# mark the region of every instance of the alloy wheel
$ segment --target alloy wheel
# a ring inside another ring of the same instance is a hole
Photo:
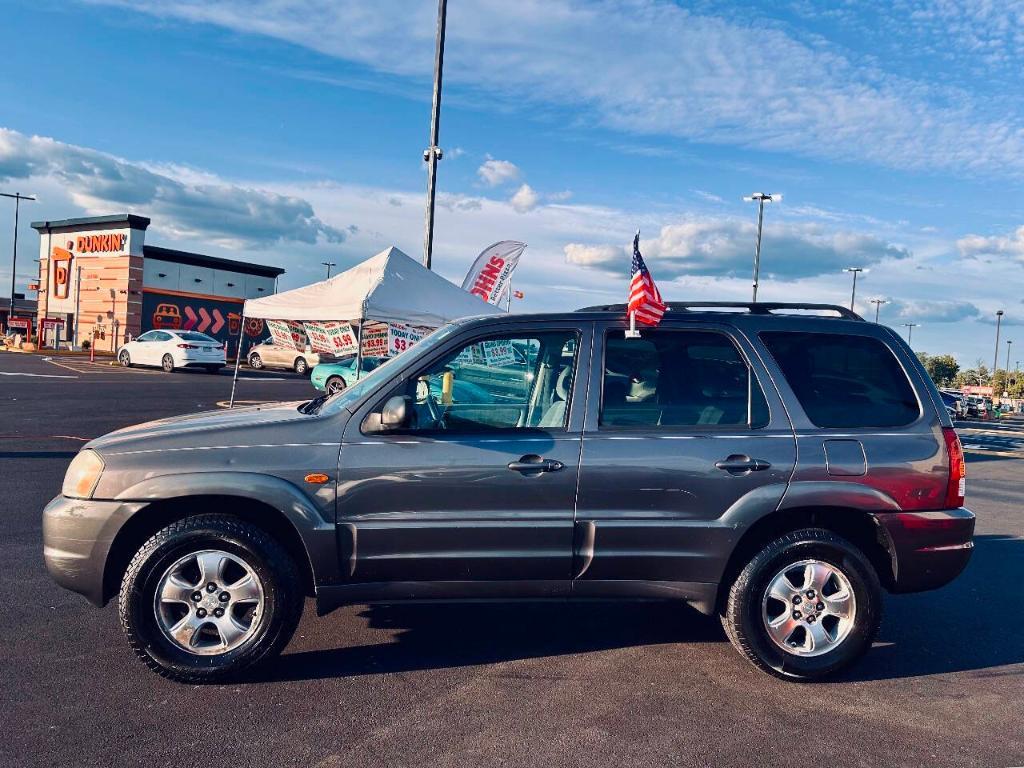
[[[196,655],[216,655],[226,653],[239,647],[255,634],[264,603],[264,588],[254,569],[238,556],[221,550],[202,550],[181,557],[167,569],[159,581],[154,596],[154,610],[158,626],[164,637],[176,647]]]
[[[847,637],[854,626],[856,617],[856,599],[850,580],[837,566],[818,560],[809,559],[791,563],[783,568],[769,581],[762,600],[762,617],[767,634],[774,644],[789,654],[804,657],[820,656],[837,648]]]

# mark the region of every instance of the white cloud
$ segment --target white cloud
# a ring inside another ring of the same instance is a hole
[[[477,170],[477,174],[484,183],[492,187],[498,186],[518,179],[520,175],[520,170],[515,164],[509,161],[487,158]]]
[[[601,245],[586,245],[578,243],[570,243],[564,246],[565,259],[568,263],[586,267],[596,266],[601,267],[607,267],[619,261],[627,261],[626,251],[624,247],[605,244]]]
[[[732,21],[694,12],[661,0],[609,0],[595,4],[566,0],[482,0],[449,8],[446,82],[486,92],[491,100],[514,104],[542,103],[572,110],[577,116],[623,132],[674,136],[692,140],[906,168],[1024,175],[1024,126],[1009,110],[988,111],[967,90],[953,91],[885,72],[874,62],[864,66],[819,38],[805,41],[787,33],[780,25],[751,19]],[[277,38],[392,75],[420,78],[430,72],[433,49],[434,6],[405,0],[331,0],[218,0],[107,0],[124,8]],[[966,14],[960,28],[969,32],[974,18],[985,22],[985,30],[1008,29],[998,38],[1020,48],[1009,13]],[[762,67],[751,77],[750,51],[770,51],[773,67]]]
[[[731,218],[689,217],[683,220],[662,226],[656,238],[641,239],[641,252],[656,279],[673,279],[679,276],[746,276],[751,274],[756,228],[752,222]],[[868,266],[886,259],[905,259],[911,255],[905,248],[884,242],[874,235],[827,229],[815,223],[779,222],[766,231],[762,241],[761,279],[774,277],[790,279],[841,272],[844,267],[852,263]],[[566,257],[573,263],[620,273],[629,269],[627,244],[591,246],[573,245],[572,253],[566,248]]]
[[[142,213],[159,219],[159,227],[174,237],[207,239],[228,248],[264,248],[280,242],[341,243],[347,236],[344,229],[325,224],[305,199],[277,194],[263,189],[228,183],[210,174],[169,165],[159,166],[162,172],[97,151],[38,136],[27,136],[16,131],[0,128],[0,180],[19,179],[47,179],[59,181],[75,205],[91,215],[125,211]]]
[[[957,241],[957,247],[962,255],[970,257],[1010,257],[1017,260],[1024,261],[1024,224],[1014,231],[1005,235],[985,236],[973,234],[963,237]]]
[[[526,213],[536,208],[539,202],[539,196],[529,185],[524,183],[517,190],[510,199],[510,202],[515,211],[519,213]]]

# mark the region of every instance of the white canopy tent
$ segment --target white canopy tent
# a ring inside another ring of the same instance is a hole
[[[461,317],[500,313],[500,309],[471,294],[421,265],[400,250],[392,246],[363,262],[327,280],[269,296],[246,300],[244,304],[242,326],[246,318],[316,322],[340,321],[357,323],[361,327],[364,321],[399,323],[411,325],[436,327]],[[233,404],[241,353],[240,342],[232,388],[231,403]]]

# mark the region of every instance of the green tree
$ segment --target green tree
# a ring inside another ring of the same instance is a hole
[[[929,355],[922,352],[918,356],[930,376],[937,386],[950,386],[956,381],[960,368],[954,357],[950,355]]]

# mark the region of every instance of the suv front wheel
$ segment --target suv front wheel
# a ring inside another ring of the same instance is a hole
[[[167,678],[190,683],[220,681],[279,653],[291,637],[301,615],[304,599],[297,567],[287,552],[267,533],[234,517],[223,515],[203,515],[183,519],[161,529],[138,550],[124,575],[119,596],[119,611],[122,627],[135,653],[152,669]]]
[[[781,678],[793,680],[810,680],[828,676],[849,666],[868,650],[879,628],[881,616],[881,589],[874,569],[862,552],[849,541],[825,529],[809,528],[788,533],[769,543],[746,564],[730,588],[723,617],[723,624],[730,641],[747,659],[760,668]]]

